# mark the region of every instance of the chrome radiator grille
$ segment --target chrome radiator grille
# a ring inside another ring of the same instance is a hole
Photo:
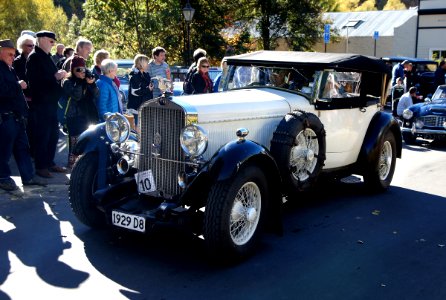
[[[185,114],[182,108],[169,100],[165,105],[160,105],[157,101],[145,103],[139,110],[140,148],[142,154],[139,158],[137,167],[140,171],[151,170],[153,174],[156,185],[157,192],[166,197],[170,197],[179,194],[181,190],[177,182],[177,176],[180,171],[184,171],[184,156],[179,139],[181,130],[185,125]]]
[[[423,121],[424,125],[424,126],[431,127],[443,127],[444,122],[446,122],[446,117],[444,116],[433,116],[432,115],[428,116],[420,117],[419,120]]]

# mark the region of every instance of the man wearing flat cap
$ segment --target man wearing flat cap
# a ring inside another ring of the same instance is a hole
[[[67,75],[66,71],[58,69],[52,60],[50,52],[56,41],[56,37],[55,33],[48,31],[40,31],[36,33],[37,39],[35,48],[28,58],[26,66],[26,74],[30,85],[35,116],[35,134],[34,138],[39,142],[35,144],[34,158],[35,166],[37,175],[47,178],[53,177],[50,172],[66,172],[65,168],[56,165],[54,161],[59,134],[59,128],[57,116],[58,100],[62,96],[63,92],[60,82]]]
[[[0,188],[9,191],[17,190],[17,186],[11,176],[11,171],[9,167],[9,160],[13,154],[20,173],[23,185],[45,185],[45,182],[35,177],[29,151],[29,146],[25,126],[27,114],[27,104],[22,90],[27,87],[26,82],[18,79],[12,66],[15,54],[15,48],[12,40],[0,40],[0,142]]]

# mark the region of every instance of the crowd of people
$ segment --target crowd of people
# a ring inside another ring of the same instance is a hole
[[[11,177],[9,162],[13,155],[22,179],[22,185],[40,185],[45,186],[54,173],[68,173],[78,158],[73,151],[79,136],[89,125],[104,121],[104,113],[113,112],[132,114],[136,123],[139,108],[144,102],[162,95],[164,80],[171,81],[170,67],[166,62],[166,50],[161,47],[155,47],[150,58],[143,54],[137,54],[134,58],[134,63],[129,75],[128,106],[124,107],[119,91],[120,82],[117,76],[117,63],[110,58],[110,53],[103,49],[96,51],[93,58],[94,65],[89,69],[86,64],[93,50],[92,42],[82,37],[78,40],[74,49],[57,42],[56,34],[50,31],[43,30],[38,32],[24,31],[15,44],[9,39],[0,41],[0,141],[0,188],[9,191],[17,190],[18,186]],[[184,88],[184,94],[212,93],[218,91],[219,77],[216,86],[209,76],[210,61],[206,58],[206,51],[198,48],[193,55],[194,60],[187,73]],[[55,157],[61,123],[65,126],[68,136],[69,153],[66,166],[55,165]],[[54,46],[55,53],[50,55]]]

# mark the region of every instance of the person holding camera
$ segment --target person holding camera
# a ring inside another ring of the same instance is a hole
[[[67,106],[65,112],[66,122],[68,133],[69,142],[68,167],[72,168],[77,158],[73,151],[77,142],[79,135],[88,128],[89,125],[98,123],[98,114],[95,103],[99,95],[99,90],[95,82],[94,75],[86,67],[86,63],[84,58],[80,56],[74,56],[71,62],[71,72],[67,78],[62,83],[62,85],[65,95],[68,99]]]

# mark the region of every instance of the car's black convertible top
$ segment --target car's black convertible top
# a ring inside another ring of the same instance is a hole
[[[378,58],[356,54],[342,53],[330,53],[308,52],[286,51],[270,51],[264,50],[228,57],[226,59],[228,64],[247,65],[265,65],[285,66],[290,67],[290,65],[298,67],[323,68],[330,68],[347,71],[366,71],[376,73],[387,73],[388,69],[384,62]]]

